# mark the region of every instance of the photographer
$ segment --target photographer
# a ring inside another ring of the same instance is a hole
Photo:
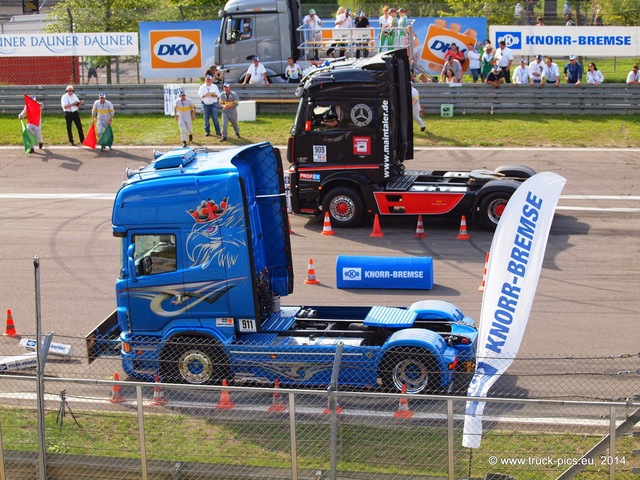
[[[207,74],[208,75],[212,75],[214,84],[224,84],[224,78],[225,72],[229,71],[225,69],[220,69],[214,64],[209,67],[209,68],[205,73],[205,78]]]

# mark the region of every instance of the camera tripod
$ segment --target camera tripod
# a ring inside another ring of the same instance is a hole
[[[82,428],[73,412],[66,399],[66,389],[61,390],[59,395],[60,401],[60,405],[57,414],[56,422],[60,427],[62,429],[67,408],[78,428]]]

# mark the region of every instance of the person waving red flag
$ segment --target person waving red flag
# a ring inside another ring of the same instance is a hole
[[[92,122],[89,130],[86,136],[82,142],[83,145],[93,149],[95,149],[97,144],[97,138],[95,128],[95,124]]]
[[[26,110],[27,123],[37,126],[40,126],[41,116],[41,104],[34,99],[30,96],[24,95]]]

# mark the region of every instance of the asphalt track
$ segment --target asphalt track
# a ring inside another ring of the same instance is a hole
[[[552,171],[568,178],[551,231],[542,273],[521,352],[528,355],[614,355],[639,352],[638,317],[640,277],[639,253],[640,215],[639,149],[487,149],[443,148],[416,151],[416,159],[408,163],[408,169],[470,169],[508,164],[525,164],[539,171]],[[62,335],[83,336],[114,309],[114,282],[119,270],[119,242],[111,234],[111,202],[124,177],[125,168],[138,168],[151,162],[153,147],[125,147],[102,153],[79,147],[52,147],[28,156],[18,147],[0,147],[0,169],[1,255],[0,312],[11,309],[18,333],[35,332],[34,255],[40,258],[41,299],[43,330]],[[386,305],[404,306],[421,299],[444,299],[457,305],[469,316],[478,320],[483,296],[478,291],[492,234],[470,223],[471,241],[456,240],[460,220],[425,219],[426,239],[414,239],[415,217],[382,218],[383,238],[370,238],[371,222],[365,222],[357,228],[337,231],[333,237],[321,236],[322,221],[304,216],[291,216],[295,280],[295,293],[283,300],[283,304]],[[434,257],[435,285],[432,290],[336,290],[335,265],[337,254],[382,255],[417,255]],[[313,258],[319,285],[304,285],[308,259]]]

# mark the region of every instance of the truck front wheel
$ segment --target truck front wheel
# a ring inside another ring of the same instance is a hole
[[[423,349],[415,348],[411,348],[404,351],[395,351],[386,355],[382,362],[382,371],[379,373],[383,383],[383,388],[394,392],[401,393],[404,385],[406,385],[406,393],[415,394],[421,393],[433,389],[437,383],[438,373],[437,364],[431,353]]]
[[[362,217],[364,212],[364,203],[359,193],[353,189],[348,187],[338,187],[328,192],[325,196],[322,204],[323,212],[328,212],[333,226],[345,228],[352,227],[358,224]]]
[[[175,383],[204,384],[220,384],[228,375],[228,361],[218,342],[210,339],[197,337],[179,337],[170,340],[164,345],[160,357],[160,368],[164,381]]]
[[[495,230],[507,204],[511,196],[509,192],[498,191],[496,192],[488,193],[482,198],[479,204],[479,217],[484,227],[490,230]]]

